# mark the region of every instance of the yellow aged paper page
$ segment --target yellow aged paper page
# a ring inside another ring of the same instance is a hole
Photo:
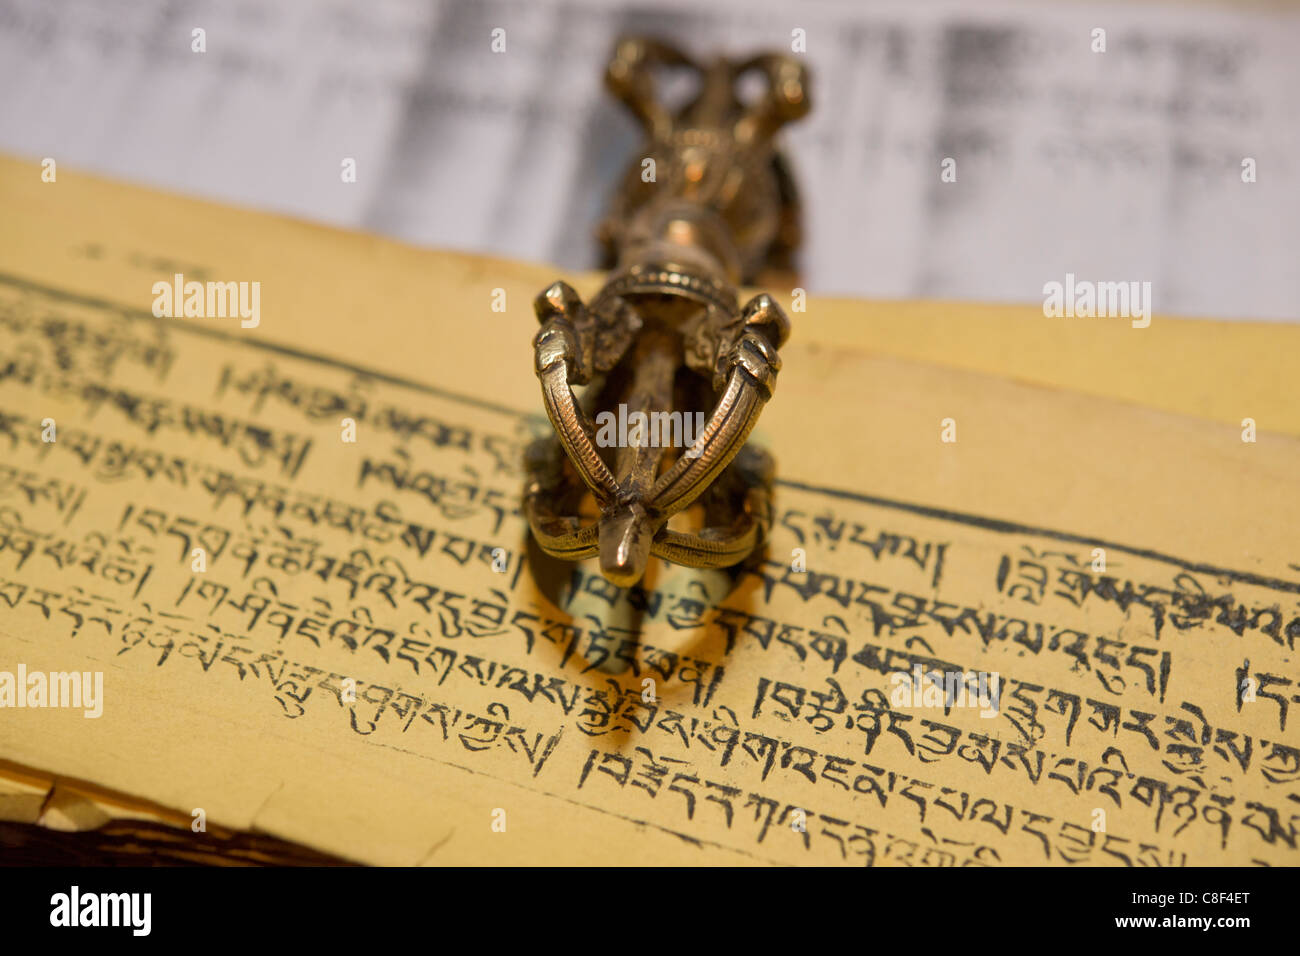
[[[797,331],[757,436],[780,460],[777,523],[765,561],[728,591],[724,578],[659,568],[653,590],[615,591],[584,567],[558,577],[527,560],[518,454],[540,424],[529,348],[531,295],[496,265],[70,179],[45,193],[7,178],[0,199],[13,214],[0,268],[0,673],[102,675],[102,694],[78,707],[0,708],[0,754],[12,766],[116,791],[230,828],[259,830],[359,861],[378,863],[1073,865],[1295,864],[1300,813],[1295,644],[1300,637],[1299,441],[1263,428],[1247,443],[1239,427],[831,346]],[[152,318],[153,285],[180,272],[197,281],[260,282],[257,327],[229,318]]]

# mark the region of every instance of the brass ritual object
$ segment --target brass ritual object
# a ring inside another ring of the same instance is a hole
[[[701,66],[670,45],[646,39],[620,40],[606,72],[606,85],[642,125],[647,141],[619,187],[600,233],[613,268],[608,281],[588,305],[562,280],[536,297],[535,367],[553,434],[528,448],[525,511],[537,543],[548,555],[573,561],[598,555],[601,574],[622,588],[642,580],[650,555],[702,569],[737,565],[764,543],[771,523],[772,457],[746,441],[772,391],[781,362],[777,350],[789,338],[790,322],[771,295],[759,294],[740,307],[736,286],[751,282],[762,267],[781,263],[798,241],[798,206],[792,178],[772,139],[782,126],[805,115],[809,108],[805,67],[793,56],[761,55],[741,61],[718,59]],[[655,98],[656,73],[679,68],[695,79],[699,93],[679,111],[671,112]],[[674,531],[667,522],[698,500],[703,506],[702,527]],[[578,512],[588,490],[594,498],[600,517],[585,523]],[[761,91],[751,103],[741,102],[741,82],[756,79]],[[587,386],[579,400],[572,387]]]

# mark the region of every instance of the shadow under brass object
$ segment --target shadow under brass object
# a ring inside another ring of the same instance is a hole
[[[781,262],[798,241],[798,207],[792,179],[772,140],[779,128],[809,111],[805,68],[793,57],[773,55],[699,65],[671,46],[639,38],[619,42],[605,80],[643,127],[648,140],[616,193],[600,233],[614,267],[607,282],[588,305],[562,280],[549,287],[534,302],[541,328],[534,340],[536,370],[554,434],[528,447],[525,511],[540,548],[552,556],[573,561],[599,555],[601,574],[622,588],[641,581],[651,554],[689,567],[724,568],[742,561],[765,541],[770,524],[773,463],[767,452],[745,443],[765,403],[771,399],[790,322],[772,297],[761,293],[740,308],[736,285],[751,282],[762,267]],[[693,74],[699,89],[695,99],[673,114],[655,98],[654,76],[673,67]],[[669,529],[668,521],[697,501],[703,506],[703,526],[693,531]],[[757,77],[763,90],[755,101],[743,104],[737,90],[746,77]],[[584,524],[578,509],[589,491],[599,509],[599,519]],[[579,401],[572,386],[587,386]]]

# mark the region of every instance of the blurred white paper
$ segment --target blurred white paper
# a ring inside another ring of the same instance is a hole
[[[1300,16],[1290,11],[1201,7],[1000,3],[986,5],[751,2],[721,4],[385,0],[292,2],[87,0],[0,0],[0,149],[133,181],[435,246],[583,267],[595,265],[593,228],[616,177],[638,148],[637,130],[602,90],[603,65],[618,34],[657,33],[695,54],[790,48],[792,30],[804,30],[815,111],[785,137],[806,204],[805,286],[821,294],[1040,302],[1045,284],[1072,274],[1093,281],[1150,281],[1155,312],[1240,318],[1298,319],[1293,283],[1300,254],[1300,107]],[[946,158],[955,160],[956,182],[939,178]],[[505,30],[505,52],[492,52],[492,31]],[[340,176],[345,159],[356,160],[356,182]],[[1106,52],[1094,52],[1097,30],[1105,30]],[[1242,181],[1246,161],[1253,161],[1256,182]],[[191,49],[201,28],[206,51]]]

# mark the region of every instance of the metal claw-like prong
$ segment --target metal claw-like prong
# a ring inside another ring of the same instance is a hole
[[[587,384],[591,375],[591,361],[583,352],[578,339],[578,327],[585,316],[585,307],[578,293],[569,284],[557,280],[534,299],[534,310],[541,327],[535,338],[536,371],[540,375],[557,361],[564,361],[566,368],[566,381],[571,384]]]
[[[564,282],[556,282],[536,299],[535,308],[543,326],[534,339],[535,369],[540,380],[546,411],[559,440],[583,480],[600,501],[608,502],[618,494],[617,481],[594,447],[592,439],[592,426],[578,404],[570,383],[582,384],[589,377],[590,361],[583,356],[571,320],[583,307],[577,293]]]
[[[624,38],[619,40],[606,71],[606,87],[623,103],[649,134],[656,135],[666,132],[671,127],[671,115],[656,98],[653,73],[655,67],[662,65],[693,67],[698,70],[694,62],[676,48],[658,41],[641,38]]]
[[[760,293],[752,298],[742,309],[742,320],[745,327],[760,332],[772,346],[779,349],[786,344],[790,334],[791,322],[774,298],[766,293]]]
[[[584,308],[581,296],[567,283],[559,279],[537,295],[534,301],[534,310],[539,322],[544,325],[552,319],[559,317],[573,322]]]
[[[669,517],[688,507],[727,466],[741,449],[756,423],[762,407],[771,397],[780,363],[779,357],[762,336],[747,331],[734,346],[728,358],[730,369],[724,391],[704,429],[690,450],[659,478],[651,492],[650,501],[660,514]]]
[[[754,69],[761,70],[766,76],[769,85],[764,95],[748,108],[735,125],[733,131],[737,141],[749,145],[768,141],[785,125],[801,118],[809,112],[810,106],[807,87],[807,69],[797,58],[784,55],[764,55],[745,62],[736,69],[738,74]]]
[[[631,502],[607,510],[601,517],[599,523],[599,545],[600,569],[603,576],[619,587],[631,587],[644,575],[659,522],[654,521],[640,502]]]

